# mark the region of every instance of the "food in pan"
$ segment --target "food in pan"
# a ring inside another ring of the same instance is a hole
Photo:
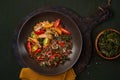
[[[26,44],[26,48],[31,58],[35,59],[40,66],[54,67],[59,65],[60,64],[64,64],[66,61],[70,60],[69,56],[72,52],[72,46],[73,46],[71,33],[70,31],[66,29],[66,27],[61,24],[61,20],[59,19],[56,20],[51,22],[49,21],[45,21],[39,22],[33,26],[33,30],[27,40]]]

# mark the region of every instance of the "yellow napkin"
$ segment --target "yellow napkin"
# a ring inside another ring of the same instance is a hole
[[[69,70],[61,74],[56,75],[52,76],[50,76],[39,74],[36,72],[35,72],[29,68],[22,68],[21,73],[20,71],[20,76],[19,76],[21,80],[75,80],[76,75],[73,69],[72,68]]]

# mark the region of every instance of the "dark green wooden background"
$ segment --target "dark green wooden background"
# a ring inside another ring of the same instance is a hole
[[[51,6],[55,5],[64,6],[72,9],[78,13],[82,16],[88,16],[94,14],[98,6],[102,4],[106,4],[107,1],[105,0],[0,0],[0,70],[0,80],[19,80],[19,73],[21,69],[21,68],[17,62],[13,52],[12,45],[13,34],[15,29],[17,26],[20,20],[27,15],[27,14],[36,9],[45,6]],[[117,60],[108,61],[101,58],[97,55],[94,46],[94,41],[99,31],[100,31],[109,27],[112,27],[118,29],[120,32],[119,24],[120,26],[120,0],[112,0],[112,5],[111,7],[114,13],[112,18],[111,18],[107,21],[99,25],[94,28],[91,36],[93,41],[93,51],[91,59],[88,65],[85,70],[77,75],[77,76],[76,80],[120,80],[120,58],[116,59]]]

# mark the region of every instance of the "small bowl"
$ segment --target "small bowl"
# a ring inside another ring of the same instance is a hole
[[[115,40],[115,38],[113,39],[114,36],[111,37],[107,35],[111,35],[109,34],[112,33],[116,35],[116,37],[117,35],[119,39],[120,37],[120,32],[114,29],[110,28],[109,28],[107,29],[106,29],[100,32],[97,36],[95,42],[95,47],[98,54],[100,56],[105,59],[110,60],[112,60],[118,58],[120,55],[120,45],[118,46],[117,44],[117,47],[115,42],[117,41],[113,41],[111,40]],[[107,44],[105,43],[104,44],[100,43],[100,41],[104,42],[109,42]],[[115,49],[119,52],[113,53],[111,54],[112,51],[115,51]],[[100,40],[104,37],[104,41]],[[102,46],[100,48],[100,45],[104,45]],[[106,49],[106,54],[105,52]],[[104,54],[103,52],[104,50]],[[109,45],[110,44],[112,45]]]

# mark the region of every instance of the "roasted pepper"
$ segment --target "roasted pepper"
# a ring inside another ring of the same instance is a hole
[[[61,41],[58,41],[58,43],[60,46],[65,47],[65,43]]]
[[[40,35],[40,34],[44,34],[46,32],[43,30],[37,30],[39,31],[34,31],[35,34]]]
[[[28,53],[31,53],[32,49],[31,48],[31,42],[28,41],[26,45]]]
[[[38,46],[37,45],[33,45],[32,48],[32,52],[35,52],[38,48]]]
[[[43,61],[44,59],[40,57],[37,57],[38,62],[39,61]]]
[[[32,53],[36,54],[42,51],[39,47],[37,50]]]
[[[62,32],[61,29],[59,27],[54,29],[57,31],[61,36]]]
[[[60,23],[60,19],[57,19],[54,23],[54,27],[57,28],[58,28],[58,27]]]
[[[55,53],[54,54],[50,56],[50,60],[54,59],[56,57],[61,56],[59,54]]]
[[[45,53],[48,54],[48,55],[52,53],[52,50],[50,50]]]
[[[62,32],[68,35],[72,34],[67,30],[66,29],[61,27],[62,28],[60,28]]]
[[[49,38],[45,38],[43,41],[43,44],[45,47],[49,45],[50,43],[50,39]]]
[[[47,30],[47,28],[51,28],[53,25],[53,23],[47,23],[49,24],[45,24],[44,26]]]

